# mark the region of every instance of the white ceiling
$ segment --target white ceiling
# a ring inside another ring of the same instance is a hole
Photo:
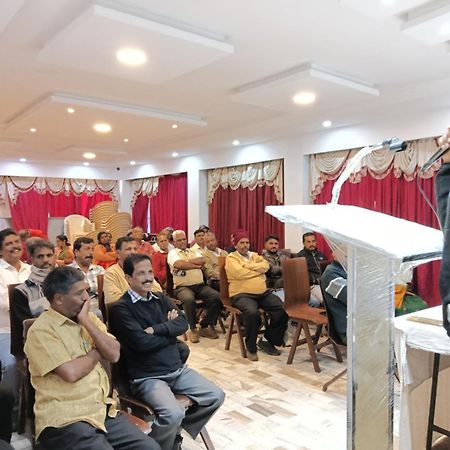
[[[450,106],[450,57],[446,29],[450,30],[450,0],[194,0],[127,0],[119,1],[65,0],[1,0],[0,5],[0,151],[1,161],[15,161],[24,156],[29,162],[79,164],[85,151],[94,151],[98,157],[90,164],[105,167],[115,167],[133,160],[140,164],[171,158],[174,150],[182,156],[229,149],[234,138],[246,145],[280,136],[320,131],[322,120],[331,119],[335,128],[377,121],[387,109],[401,114],[413,110],[429,110]],[[115,51],[122,46],[136,46],[147,51],[147,65],[137,68],[122,67],[115,59]],[[309,106],[293,105],[292,96],[301,90],[315,90],[317,102]],[[112,133],[100,136],[91,127],[98,121],[111,123]],[[68,106],[76,109],[74,114],[66,113]],[[438,25],[439,33],[429,36]]]

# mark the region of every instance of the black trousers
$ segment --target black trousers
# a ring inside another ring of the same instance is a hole
[[[249,352],[256,353],[257,349],[256,345],[257,335],[261,322],[261,318],[259,312],[259,308],[263,309],[268,314],[269,319],[264,336],[268,341],[274,345],[282,345],[285,332],[287,327],[288,317],[284,309],[282,300],[273,293],[268,293],[260,295],[242,293],[235,296],[231,299],[233,306],[239,309],[244,314],[245,340],[246,346]]]
[[[184,311],[189,324],[190,329],[195,329],[197,321],[196,314],[196,305],[195,300],[198,299],[203,300],[205,304],[205,315],[200,324],[203,327],[216,325],[219,313],[222,306],[219,293],[207,285],[202,284],[185,287],[180,287],[174,290],[174,294],[183,304]]]
[[[107,417],[105,421],[106,433],[94,427],[86,422],[77,422],[60,428],[50,427],[45,428],[39,437],[39,444],[45,450],[110,450],[114,449],[119,450],[160,450],[159,444],[152,438],[143,433],[125,417],[120,414],[115,418],[111,418]]]
[[[12,390],[3,386],[0,386],[0,440],[7,442],[10,442],[12,433],[12,414],[15,400],[14,395]]]

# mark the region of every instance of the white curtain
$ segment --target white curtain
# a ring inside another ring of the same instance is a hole
[[[147,178],[132,180],[131,183],[132,196],[131,203],[132,208],[135,204],[137,197],[141,194],[151,197],[155,196],[157,194],[159,185],[159,177],[150,177],[152,178]]]

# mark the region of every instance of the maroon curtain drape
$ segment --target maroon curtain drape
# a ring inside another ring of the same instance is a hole
[[[169,226],[178,229],[187,230],[188,223],[187,210],[187,204],[188,200],[187,193],[187,173],[183,173],[176,175],[166,175],[159,178],[158,187],[158,191],[156,195],[150,198],[149,204],[150,210],[150,229],[152,233],[157,233],[164,228]]]
[[[148,229],[148,218],[149,198],[147,195],[141,194],[137,196],[137,197],[134,205],[132,209],[132,223],[133,227],[141,226],[146,232]]]
[[[16,230],[28,228],[39,229],[47,233],[48,217],[64,217],[71,214],[79,214],[88,217],[90,209],[98,203],[102,201],[111,201],[111,195],[98,192],[91,196],[84,194],[80,196],[75,196],[72,192],[68,195],[62,193],[55,196],[48,192],[39,195],[34,189],[29,191],[19,193],[15,204],[10,203],[11,214],[13,226]]]
[[[342,187],[339,202],[341,204],[359,206],[436,228],[438,228],[437,219],[417,188],[417,179],[408,182],[404,177],[396,178],[392,171],[384,179],[376,179],[369,175],[362,177],[361,182],[354,184],[346,182]],[[439,293],[438,285],[440,261],[435,261],[418,267],[415,272],[414,285],[416,292],[432,307],[441,303]],[[320,194],[315,199],[315,204],[324,204],[331,201],[331,192],[335,182],[333,179],[325,183]],[[434,178],[426,179],[420,178],[418,181],[431,202],[435,206]],[[318,246],[324,247],[321,241]]]
[[[280,248],[284,248],[284,224],[272,216],[264,212],[265,206],[280,204],[277,199],[273,187],[265,185],[256,187],[253,191],[247,188],[239,188],[235,190],[228,188],[219,187],[215,193],[213,200],[209,208],[209,226],[215,233],[220,247],[225,248],[230,247],[230,234],[237,229],[246,229],[249,233],[250,240],[252,249],[260,253],[264,245],[265,236],[269,234],[274,234],[280,237]]]

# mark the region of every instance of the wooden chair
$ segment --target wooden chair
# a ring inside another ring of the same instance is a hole
[[[168,263],[166,263],[166,291],[167,295],[171,298],[174,303],[182,309],[183,305],[181,301],[177,299],[174,295],[174,285],[172,272]],[[200,299],[195,300],[197,311],[197,322],[199,321],[201,316],[203,313],[205,305],[204,301]],[[219,325],[223,334],[226,334],[226,329],[221,316],[219,314],[218,321]]]
[[[102,315],[102,319],[105,324],[107,323],[108,319],[108,312],[105,301],[104,288],[104,275],[97,275],[97,288],[98,302],[98,306]]]
[[[323,343],[319,344],[319,340],[324,328],[328,323],[325,310],[320,308],[313,308],[308,305],[310,297],[310,287],[306,259],[304,258],[296,258],[283,261],[283,272],[285,299],[285,308],[290,320],[296,324],[296,327],[290,352],[288,357],[287,364],[292,364],[296,349],[300,345],[307,344],[315,372],[321,372],[317,357],[317,351],[327,345],[332,345],[338,361],[342,363],[342,356],[338,347],[329,338]],[[312,337],[309,328],[310,325],[316,325],[316,332]],[[299,339],[300,334],[303,329],[306,338]]]

